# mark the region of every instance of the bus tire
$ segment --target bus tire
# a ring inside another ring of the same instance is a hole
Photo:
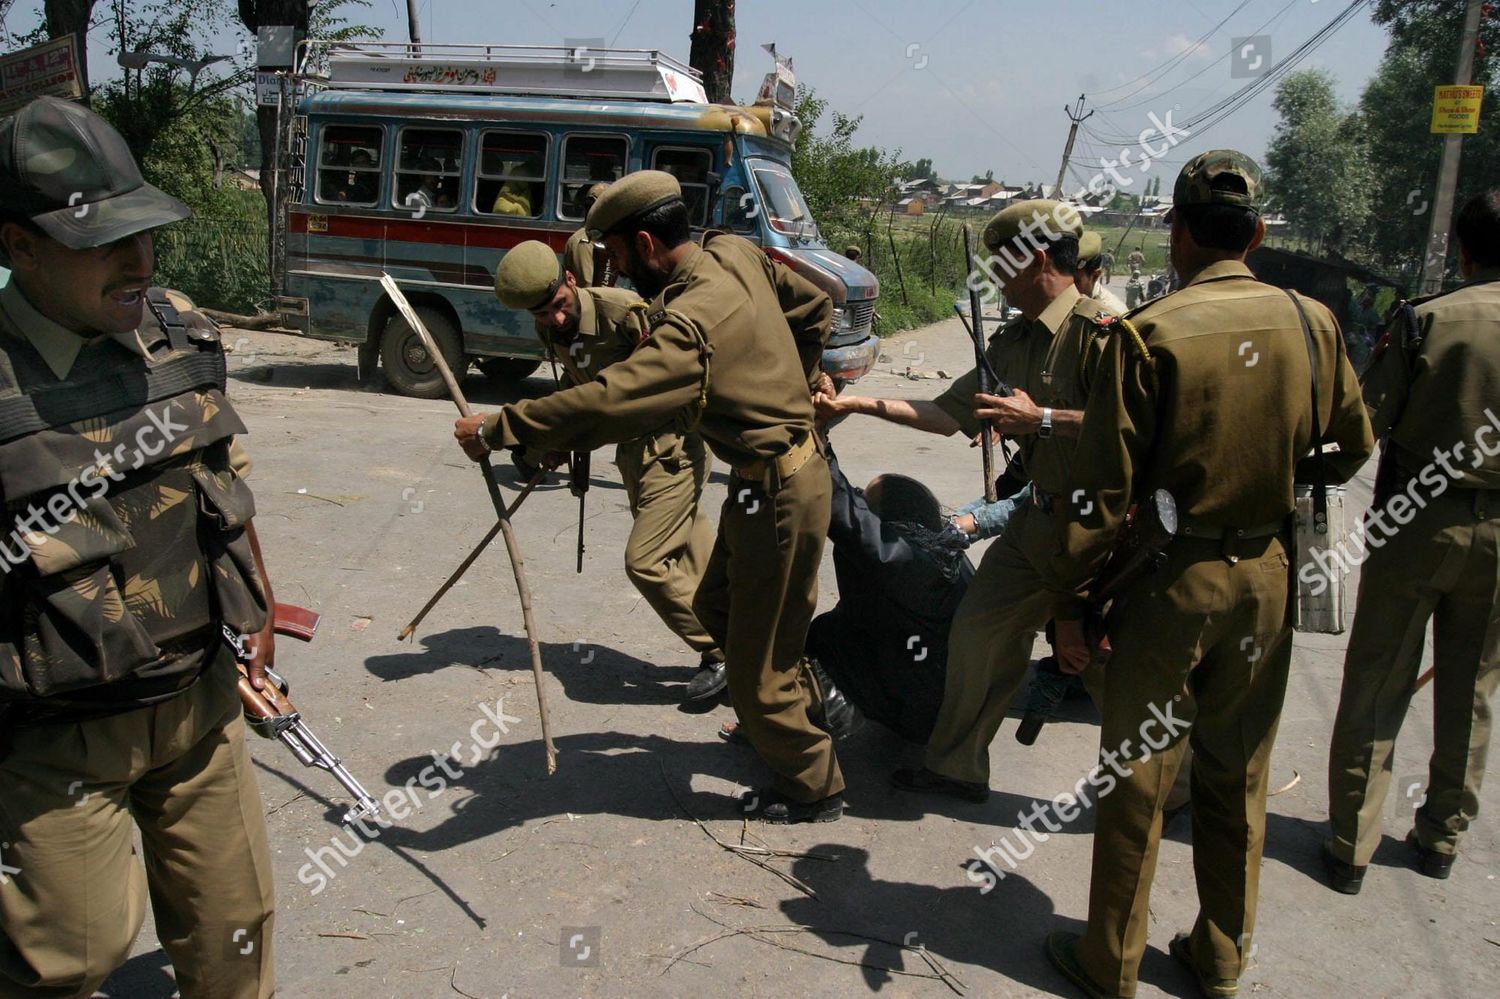
[[[499,382],[507,382],[520,381],[532,375],[542,364],[541,360],[526,358],[483,357],[477,362],[481,371],[486,377]]]
[[[399,394],[418,398],[431,399],[444,397],[448,392],[438,368],[432,362],[418,334],[410,326],[398,312],[389,319],[381,340],[381,362],[387,382]],[[426,306],[416,306],[415,311],[429,332],[460,383],[467,368],[460,337],[452,323],[444,314]]]

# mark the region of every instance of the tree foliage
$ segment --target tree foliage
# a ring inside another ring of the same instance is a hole
[[[1373,180],[1361,116],[1339,106],[1333,77],[1320,69],[1290,74],[1279,84],[1273,104],[1281,118],[1266,155],[1271,185],[1277,192],[1276,203],[1299,233],[1321,247],[1348,257],[1356,249],[1369,221]]]
[[[1360,104],[1374,175],[1373,203],[1378,207],[1369,230],[1370,247],[1376,259],[1391,269],[1412,270],[1419,266],[1431,222],[1430,205],[1444,140],[1429,133],[1434,86],[1453,82],[1465,8],[1463,0],[1380,0],[1373,17],[1389,27],[1393,37],[1379,68],[1365,89]],[[1456,205],[1494,185],[1500,174],[1500,124],[1491,101],[1487,99],[1478,134],[1464,137]],[[1495,53],[1500,51],[1500,20],[1491,17],[1483,21],[1473,80],[1492,96],[1497,74]]]
[[[874,147],[855,147],[854,138],[863,116],[851,116],[829,110],[827,102],[809,88],[798,86],[797,115],[804,126],[792,155],[792,171],[820,227],[863,231],[871,214],[880,204],[889,204],[904,167],[897,155]],[[826,114],[831,120],[825,135],[817,129]]]

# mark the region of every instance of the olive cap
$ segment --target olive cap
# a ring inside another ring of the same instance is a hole
[[[1173,207],[1218,204],[1241,206],[1258,210],[1258,199],[1262,175],[1260,168],[1251,158],[1235,150],[1213,150],[1198,155],[1184,166],[1175,183],[1173,193]]]
[[[1065,202],[1037,198],[1014,204],[998,212],[986,226],[983,233],[983,244],[993,252],[1023,236],[1023,233],[1037,233],[1036,239],[1069,236],[1081,238],[1083,231],[1082,217],[1075,206]]]
[[[191,216],[185,204],[145,182],[125,140],[107,121],[82,105],[52,97],[39,97],[0,122],[0,209],[28,216],[43,232],[72,250],[101,246]]]
[[[1078,259],[1080,264],[1090,263],[1103,255],[1103,242],[1099,234],[1094,231],[1085,231],[1079,238]]]
[[[556,253],[545,243],[533,239],[519,244],[507,252],[501,260],[495,274],[495,292],[498,299],[509,308],[529,311],[545,306],[555,295],[565,280],[565,271]]]
[[[601,239],[636,217],[675,201],[682,201],[682,191],[677,179],[668,172],[654,170],[645,170],[632,173],[611,184],[600,196],[588,213],[585,225],[592,239]]]

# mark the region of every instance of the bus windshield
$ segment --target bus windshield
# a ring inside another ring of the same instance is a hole
[[[801,238],[817,237],[818,232],[807,203],[790,172],[784,166],[764,164],[755,166],[753,171],[769,221],[774,229]]]

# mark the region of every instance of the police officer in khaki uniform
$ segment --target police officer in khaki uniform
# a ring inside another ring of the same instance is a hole
[[[691,608],[712,548],[714,532],[699,503],[713,464],[700,435],[669,426],[617,446],[616,463],[631,506],[633,525],[625,550],[625,572],[640,593],[674,633],[701,657],[700,669],[684,693],[689,702],[716,696],[726,685],[722,654]],[[496,295],[506,307],[530,311],[549,357],[562,367],[566,386],[590,382],[609,366],[629,356],[648,336],[647,305],[631,291],[609,288],[582,288],[545,243],[528,240],[507,252],[496,271]]]
[[[617,275],[606,254],[590,236],[586,225],[573,232],[565,243],[562,255],[563,266],[574,278],[578,287],[611,287],[616,283]],[[586,193],[583,204],[585,217],[610,184],[605,181],[593,184]]]
[[[892,780],[901,789],[949,794],[976,802],[988,798],[989,748],[1025,676],[1036,634],[1050,620],[1057,597],[1046,573],[1060,540],[1061,518],[1072,480],[1074,446],[1106,322],[1098,301],[1081,296],[1073,283],[1082,224],[1072,205],[1035,199],[1003,209],[987,226],[982,239],[994,256],[989,264],[1007,299],[1022,314],[991,337],[986,354],[997,376],[1016,390],[1008,397],[978,394],[978,371],[969,371],[934,401],[912,401],[846,396],[817,398],[824,419],[857,412],[933,433],[977,437],[985,420],[1019,443],[1019,477],[1032,483],[1029,501],[1013,513],[998,540],[985,552],[974,580],[958,608],[950,631],[945,694],[921,771],[897,770]]]
[[[1490,701],[1500,677],[1500,397],[1500,189],[1472,198],[1456,220],[1462,287],[1415,303],[1412,312],[1398,311],[1362,387],[1375,432],[1385,440],[1373,512],[1381,511],[1385,529],[1370,528],[1370,557],[1364,564],[1330,752],[1329,780],[1333,840],[1324,850],[1331,881],[1338,890],[1355,894],[1382,834],[1381,809],[1388,789],[1395,741],[1411,700],[1430,618],[1434,637],[1434,744],[1424,801],[1409,836],[1419,871],[1434,879],[1448,877],[1462,835],[1477,812],[1490,737]],[[1376,548],[1376,536],[1390,539]]]
[[[1074,457],[1081,502],[1069,505],[1066,549],[1056,560],[1055,575],[1069,590],[1088,579],[1108,551],[1131,503],[1162,489],[1174,495],[1181,524],[1163,565],[1119,594],[1107,623],[1113,654],[1104,672],[1102,751],[1112,785],[1098,795],[1088,920],[1085,934],[1053,933],[1046,942],[1049,958],[1090,996],[1134,996],[1149,924],[1148,906],[1160,835],[1162,806],[1190,742],[1192,747],[1193,849],[1201,911],[1193,931],[1172,941],[1171,954],[1191,969],[1206,995],[1233,996],[1253,935],[1264,833],[1268,768],[1291,657],[1288,590],[1295,469],[1312,447],[1314,377],[1322,438],[1340,447],[1325,459],[1329,481],[1347,480],[1371,453],[1374,443],[1336,322],[1326,307],[1257,282],[1243,260],[1265,235],[1257,204],[1260,172],[1245,155],[1215,150],[1190,160],[1175,183],[1171,257],[1188,286],[1135,312],[1109,339]],[[1077,599],[1059,609],[1059,659],[1074,671],[1087,661]]]
[[[634,439],[676,419],[698,432],[733,471],[714,549],[693,606],[698,617],[726,654],[729,692],[743,730],[773,773],[773,787],[745,796],[745,810],[771,822],[830,821],[841,816],[843,781],[830,736],[808,718],[820,695],[802,654],[817,595],[817,575],[830,518],[831,477],[814,432],[811,392],[833,316],[828,295],[768,258],[753,242],[723,234],[694,246],[679,183],[668,173],[643,170],[615,182],[589,213],[588,228],[605,242],[616,265],[650,300],[647,341],[592,381],[543,398],[505,406],[498,413],[458,421],[455,433],[466,452],[477,459],[490,447],[527,446],[570,451]]]
[[[151,897],[157,931],[184,999],[243,999],[272,996],[272,875],[262,808],[245,743],[236,669],[223,629],[253,639],[252,682],[260,688],[275,649],[267,610],[273,603],[253,528],[254,501],[241,477],[248,464],[232,443],[246,429],[224,395],[225,360],[216,329],[183,299],[147,289],[154,266],[151,229],[189,216],[185,206],[144,182],[121,136],[101,118],[73,103],[42,97],[0,123],[0,256],[13,273],[0,298],[0,495],[5,511],[0,603],[0,997],[87,997],[127,958]],[[132,854],[138,831],[145,867]]]
[[[1105,270],[1103,263],[1105,253],[1102,239],[1096,231],[1086,231],[1079,240],[1079,266],[1074,278],[1081,295],[1099,300],[1104,311],[1115,316],[1123,316],[1127,310],[1126,304],[1106,286]]]

